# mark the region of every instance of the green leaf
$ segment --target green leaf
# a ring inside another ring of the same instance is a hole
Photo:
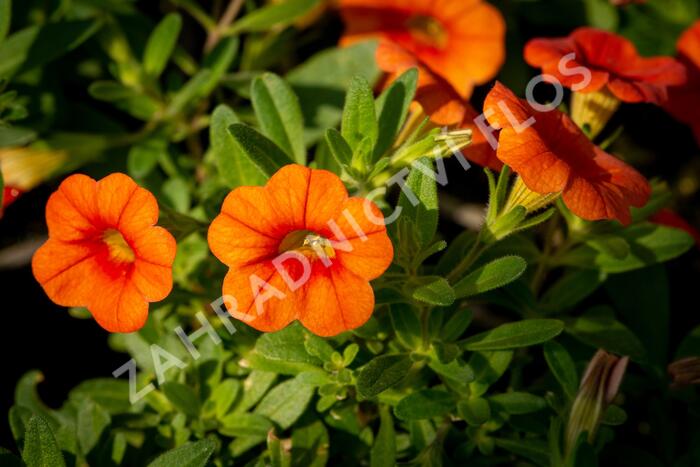
[[[148,465],[148,467],[204,467],[214,451],[216,447],[216,441],[212,439],[206,439],[195,442],[188,443],[180,447],[168,451],[161,455]]]
[[[572,308],[594,292],[607,278],[606,274],[597,270],[581,269],[577,269],[567,273],[550,287],[543,295],[540,301],[540,307],[545,311],[553,313],[556,312],[562,312]]]
[[[442,416],[454,410],[456,402],[455,398],[452,394],[445,391],[432,389],[424,389],[412,393],[401,399],[395,408],[394,412],[399,419],[406,420],[419,420]]]
[[[306,151],[303,136],[303,119],[298,99],[289,84],[282,78],[272,73],[264,73],[252,80],[251,89],[251,100],[257,119],[264,134],[280,147],[292,159],[302,165],[306,165]]]
[[[616,405],[609,405],[605,411],[602,418],[601,423],[610,426],[618,426],[624,424],[628,418],[626,412],[620,407]]]
[[[228,129],[231,125],[240,121],[232,109],[226,105],[222,104],[215,108],[211,118],[210,132],[211,150],[220,175],[229,188],[234,188],[244,185],[263,185],[266,179],[257,167],[244,153],[242,149],[234,140]]]
[[[186,385],[176,382],[166,382],[161,385],[161,389],[165,395],[175,408],[180,411],[191,417],[198,417],[200,410],[200,403],[193,389]]]
[[[637,337],[625,326],[615,319],[614,311],[606,306],[599,306],[586,311],[583,315],[568,322],[566,328],[567,332],[581,341],[596,348],[601,348],[614,353],[627,356],[636,361],[646,361],[646,351]]]
[[[548,406],[544,398],[523,392],[510,392],[496,395],[489,397],[489,402],[494,406],[499,408],[509,414],[516,415],[526,414],[542,410]]]
[[[143,64],[144,72],[148,75],[155,78],[159,76],[164,70],[177,43],[183,21],[178,13],[170,13],[163,18],[155,28],[148,39],[145,48],[143,58]]]
[[[406,375],[412,366],[412,361],[407,355],[382,355],[372,360],[362,368],[357,376],[357,387],[359,395],[367,399],[377,395],[401,381]]]
[[[331,154],[337,163],[344,168],[350,167],[352,160],[352,150],[341,134],[333,128],[331,128],[326,131],[326,141]]]
[[[193,107],[202,97],[206,96],[214,76],[212,70],[204,68],[199,71],[186,82],[172,97],[165,112],[165,118],[173,118],[179,114],[183,113],[185,109]]]
[[[12,0],[0,0],[0,44],[3,42],[9,31],[11,26],[12,4]]]
[[[129,385],[128,381],[112,378],[101,378],[83,381],[70,392],[69,397],[70,401],[79,401],[84,398],[89,398],[111,414],[123,413],[128,411],[132,407],[129,398]]]
[[[578,391],[579,379],[577,371],[574,363],[566,348],[554,341],[549,341],[544,344],[543,349],[545,359],[552,373],[561,386],[568,398],[573,399]]]
[[[473,318],[473,314],[471,310],[463,308],[453,312],[448,320],[444,324],[440,334],[440,339],[444,342],[453,341],[459,339],[469,326]]]
[[[547,444],[540,440],[534,439],[505,439],[495,438],[494,441],[496,446],[506,450],[531,461],[538,465],[545,467],[559,464],[550,464],[550,456]]]
[[[635,335],[639,338],[647,352],[648,358],[656,363],[660,368],[668,363],[671,305],[671,297],[669,280],[665,265],[655,265],[621,274],[611,275],[606,283],[605,288],[613,302],[616,312]],[[640,287],[640,284],[653,284],[653,287]]]
[[[598,251],[587,245],[576,248],[562,258],[560,263],[579,267],[598,268],[607,273],[617,273],[629,271],[672,259],[682,254],[691,248],[694,243],[692,237],[682,230],[648,223],[640,223],[621,230],[619,234],[626,240],[630,247],[630,252],[625,258],[620,259],[608,254]]]
[[[463,349],[471,351],[500,350],[504,350],[530,346],[545,342],[559,335],[564,330],[564,324],[562,321],[550,319],[532,319],[502,325],[492,330],[477,335],[460,342]]]
[[[273,4],[256,9],[247,15],[236,21],[227,31],[228,34],[239,34],[243,32],[247,32],[266,31],[274,26],[279,27],[290,24],[297,18],[305,14],[317,5],[320,0],[287,0],[282,3]]]
[[[145,120],[149,120],[158,110],[158,104],[153,99],[119,83],[114,81],[95,81],[88,88],[88,93],[96,99],[112,103],[114,106],[138,119]]]
[[[108,412],[90,399],[86,398],[82,402],[78,411],[77,420],[77,434],[79,445],[83,454],[87,455],[97,444],[103,432],[111,423],[111,418]]]
[[[455,293],[457,298],[462,298],[471,296],[486,292],[503,286],[519,278],[528,266],[524,259],[518,256],[506,256],[492,261],[476,270],[457,282],[454,286]]]
[[[133,145],[129,151],[127,159],[127,168],[130,175],[135,178],[143,178],[150,174],[156,167],[160,158],[167,152],[167,142],[160,139],[148,139],[140,143]]]
[[[352,46],[337,48],[325,49],[304,62],[286,75],[287,80],[292,86],[300,101],[305,124],[305,138],[307,145],[311,144],[324,136],[327,129],[337,127],[341,120],[345,93],[348,88],[353,76],[360,75],[373,84],[381,74],[374,59],[376,46],[376,42],[361,42]]]
[[[488,421],[491,417],[491,411],[490,406],[487,400],[481,397],[476,397],[465,400],[458,401],[457,410],[460,416],[470,425],[475,426],[479,426]]]
[[[27,424],[22,458],[28,467],[63,467],[66,465],[55,437],[50,427],[45,418],[40,415],[33,415]]]
[[[588,239],[585,243],[599,252],[603,254],[619,260],[623,259],[630,253],[630,246],[625,239],[615,235],[601,235]]]
[[[245,412],[259,402],[273,384],[277,377],[275,373],[265,371],[253,370],[248,376],[243,383],[243,394],[241,400],[236,406],[235,411],[237,413]]]
[[[376,160],[384,154],[391,146],[405,120],[410,104],[413,100],[417,84],[418,76],[418,70],[415,68],[411,68],[395,79],[389,87],[380,95],[376,101],[376,113],[378,120],[378,134],[377,143],[375,146],[373,159]]]
[[[262,400],[256,408],[255,413],[265,416],[273,421],[283,429],[289,428],[302,414],[306,408],[314,393],[314,386],[309,385],[300,380],[293,378],[282,383],[271,390]]]
[[[407,304],[400,303],[398,304],[392,304],[390,308],[390,316],[393,327],[400,342],[409,349],[415,349],[419,348],[422,342],[421,331],[421,324],[415,308]]]
[[[56,422],[52,416],[51,410],[44,404],[39,396],[36,385],[44,379],[44,375],[35,369],[24,374],[16,384],[15,393],[15,405],[30,409],[33,413],[42,415],[46,421],[50,424],[53,429],[57,428]]]
[[[448,306],[455,302],[455,294],[446,279],[436,276],[418,277],[421,285],[417,285],[413,290],[411,295],[413,299],[436,306]]]
[[[437,230],[438,216],[438,202],[436,180],[433,163],[426,157],[422,157],[413,164],[405,185],[402,189],[398,204],[401,210],[401,218],[410,219],[417,234],[418,246],[424,247],[430,244]],[[412,196],[406,194],[411,192]]]
[[[347,92],[342,116],[341,133],[344,139],[346,140],[356,156],[361,142],[366,139],[369,140],[367,149],[372,150],[376,142],[378,133],[378,124],[376,118],[374,101],[372,91],[367,80],[361,76],[356,76],[353,79]],[[363,167],[363,165],[356,165],[354,160],[353,163],[356,167]]]
[[[393,418],[387,406],[380,406],[380,426],[371,449],[370,456],[370,467],[394,467],[396,463],[396,437]]]
[[[256,436],[265,437],[270,430],[274,427],[273,423],[264,416],[259,414],[243,413],[231,413],[221,418],[218,430],[223,435],[232,437],[249,436]]]
[[[305,426],[293,429],[291,438],[293,466],[318,467],[325,467],[329,457],[329,435],[327,430],[322,421],[318,420]]]
[[[220,418],[227,414],[233,405],[241,389],[241,384],[239,380],[231,378],[227,378],[219,383],[212,392],[210,396],[210,400],[213,401],[215,413],[217,418]]]
[[[314,366],[318,366],[322,364],[322,360],[308,352],[306,347],[307,333],[299,324],[293,324],[280,331],[263,334],[258,340],[255,347],[256,352],[269,359],[274,360],[303,363]]]
[[[243,154],[268,178],[284,166],[294,162],[273,142],[252,128],[242,124],[235,123],[228,128],[235,142],[240,148]]]
[[[42,26],[32,26],[9,35],[0,45],[0,77],[7,77],[17,74],[45,65],[77,47],[94,34],[103,24],[99,21],[92,19],[47,23]]]

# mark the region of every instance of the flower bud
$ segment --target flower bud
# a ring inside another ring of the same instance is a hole
[[[593,442],[605,410],[617,394],[629,360],[628,357],[619,357],[602,350],[598,350],[590,362],[582,379],[580,387],[570,411],[566,436],[566,452],[571,454],[580,435],[585,432],[588,434],[588,443]]]

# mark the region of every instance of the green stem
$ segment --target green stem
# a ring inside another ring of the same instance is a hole
[[[472,265],[485,250],[486,246],[481,243],[481,239],[483,230],[483,226],[469,252],[447,276],[447,280],[451,283],[455,281],[461,277]]]
[[[422,349],[428,351],[430,345],[429,321],[430,311],[429,307],[423,306],[420,311],[421,328],[422,342]]]
[[[557,211],[549,221],[547,227],[544,243],[544,247],[539,259],[537,268],[531,282],[531,288],[535,296],[538,296],[544,280],[549,270],[549,258],[554,250],[553,239],[559,224],[559,215]]]

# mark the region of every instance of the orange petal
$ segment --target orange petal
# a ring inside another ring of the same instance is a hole
[[[332,241],[340,243],[335,251],[338,262],[341,266],[348,269],[365,280],[371,280],[380,276],[389,266],[393,258],[393,247],[383,223],[384,217],[375,204],[368,200],[357,198],[350,198],[342,214],[335,220],[345,239],[340,238],[330,229],[321,233]]]
[[[561,196],[563,201],[571,211],[580,217],[589,220],[616,219],[626,226],[631,221],[630,206],[641,207],[647,203],[651,190],[645,178],[631,167],[606,152],[596,148],[594,162],[595,166],[588,167],[585,171],[575,174]]]
[[[226,213],[222,213],[213,220],[208,231],[208,241],[210,249],[219,260],[230,267],[245,265],[274,257],[280,244],[280,239],[264,235]]]
[[[66,243],[60,240],[49,238],[35,253],[32,259],[32,270],[35,277],[51,300],[62,306],[87,306],[94,290],[95,279],[104,276],[96,259],[97,251],[93,244]]]
[[[46,206],[46,219],[50,237],[66,241],[74,241],[83,239],[94,235],[96,230],[94,223],[98,216],[96,193],[97,183],[91,178],[80,174],[76,174],[68,177],[62,182],[57,191],[50,196]]]
[[[117,279],[95,281],[96,290],[100,290],[91,297],[88,308],[100,326],[110,332],[117,332],[126,333],[133,332],[143,327],[147,319],[148,313],[148,304],[134,283],[125,275]]]
[[[116,227],[120,224],[120,220],[128,203],[138,188],[138,186],[131,178],[124,174],[120,173],[114,173],[105,177],[97,182],[97,205],[100,216],[105,225],[111,227]]]
[[[118,229],[128,238],[135,236],[141,231],[155,225],[159,216],[159,210],[157,201],[151,192],[138,186],[125,205],[119,222]]]
[[[416,57],[396,44],[388,41],[382,41],[379,45],[376,52],[376,58],[379,68],[391,74],[392,80],[411,68],[418,68],[419,72],[415,99],[435,124],[440,125],[450,125],[461,122],[464,118],[468,107],[457,92],[444,80],[435,74],[426,66],[418,61]]]
[[[309,282],[305,285],[303,294],[304,302],[300,318],[301,323],[310,331],[320,336],[333,336],[345,331],[362,326],[371,316],[374,306],[374,296],[372,288],[368,282],[345,268],[335,266],[327,268],[317,262]]]
[[[163,300],[170,292],[172,288],[172,266],[176,252],[176,242],[172,235],[166,230],[161,227],[155,226],[141,231],[131,242],[136,256],[132,278],[136,286],[148,302]]]
[[[564,154],[575,150],[577,154],[570,154],[572,159],[593,157],[592,147],[587,139],[568,118],[558,111],[544,112],[534,112],[525,101],[517,98],[509,89],[497,82],[485,100],[484,109],[489,122],[492,126],[503,128],[500,133],[497,154],[498,158],[519,174],[530,189],[541,194],[558,192],[564,189],[571,171],[570,166],[560,153],[559,148],[563,149]],[[519,125],[525,125],[530,119],[534,119],[534,123],[522,130]]]
[[[290,291],[281,275],[277,271],[270,260],[260,263],[252,264],[239,268],[233,268],[226,274],[223,284],[223,294],[234,297],[236,301],[236,309],[229,309],[229,313],[235,318],[258,330],[266,332],[273,332],[284,328],[297,317],[300,309],[300,294]]]
[[[266,184],[265,188],[275,208],[277,219],[288,232],[294,230],[309,230],[316,231],[321,229],[340,212],[347,197],[347,192],[339,177],[325,170],[315,170],[296,164],[290,164],[277,171]]]

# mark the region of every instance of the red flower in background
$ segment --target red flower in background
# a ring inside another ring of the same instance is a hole
[[[482,84],[493,78],[500,68],[505,58],[504,38],[505,23],[499,11],[491,5],[480,0],[340,0],[340,6],[346,29],[341,42],[346,44],[365,39],[376,38],[387,39],[414,56],[424,67],[450,84],[462,98],[469,98],[475,85]]]
[[[700,247],[700,232],[692,226],[684,219],[670,209],[662,209],[653,215],[649,220],[654,223],[657,224],[682,230],[686,232],[694,238],[697,246]]]
[[[700,19],[682,34],[677,43],[678,58],[687,67],[687,82],[683,85],[668,88],[668,100],[663,107],[675,118],[690,126],[699,145],[700,143]]]
[[[532,109],[526,101],[517,98],[509,89],[498,82],[487,96],[484,106],[485,115],[493,128],[500,129],[497,157],[515,171],[530,190],[541,194],[560,193],[564,202],[573,213],[586,220],[615,219],[627,225],[631,220],[629,206],[642,207],[650,197],[650,188],[647,180],[633,168],[594,145],[568,116],[559,111],[539,112]]]
[[[678,85],[685,82],[685,70],[682,64],[670,57],[658,57],[646,58],[639,55],[634,45],[628,40],[613,33],[588,27],[575,29],[568,37],[551,39],[534,39],[527,43],[524,53],[526,62],[532,66],[541,68],[543,73],[554,76],[567,88],[581,84],[582,78],[580,74],[571,72],[574,67],[583,67],[591,72],[591,80],[583,89],[575,89],[582,94],[606,89],[621,101],[633,103],[642,102],[660,104],[667,99],[667,86]],[[562,62],[563,57],[572,53],[576,54],[571,61]]]

